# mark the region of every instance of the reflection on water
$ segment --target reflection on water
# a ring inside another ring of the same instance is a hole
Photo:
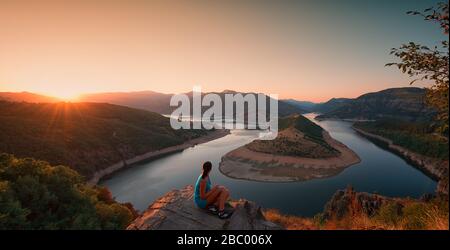
[[[233,198],[244,198],[254,201],[267,208],[276,208],[285,213],[306,216],[311,216],[322,211],[325,204],[331,197],[336,190],[344,188],[348,185],[352,185],[357,191],[376,192],[382,195],[419,197],[424,193],[433,192],[436,186],[435,182],[394,154],[384,150],[358,134],[351,129],[351,123],[340,121],[314,121],[326,129],[336,139],[342,142],[357,153],[361,159],[361,163],[351,166],[338,175],[330,178],[290,183],[267,183],[232,179],[221,174],[217,168],[222,156],[232,150],[250,142],[258,137],[258,132],[252,131],[235,130],[229,135],[147,163],[142,163],[114,174],[110,179],[101,182],[100,184],[109,187],[116,199],[122,202],[130,202],[141,211],[147,208],[152,201],[173,189],[180,188],[194,183],[200,172],[202,163],[207,160],[212,161],[214,168],[211,174],[211,179],[213,183],[225,185],[231,190]],[[313,114],[308,114],[308,118],[312,119]]]

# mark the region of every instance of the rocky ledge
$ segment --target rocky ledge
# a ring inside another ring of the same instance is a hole
[[[235,210],[232,216],[226,220],[219,219],[217,216],[210,214],[206,211],[196,207],[193,201],[193,195],[194,189],[192,184],[180,190],[174,190],[161,197],[149,206],[147,210],[127,227],[127,230],[270,230],[283,229],[282,227],[272,222],[266,220],[259,206],[253,202],[242,199],[231,202]]]
[[[340,190],[336,191],[332,198],[329,200],[325,206],[323,214],[326,219],[341,219],[346,216],[354,216],[360,214],[364,214],[370,217],[375,215],[382,205],[388,202],[392,202],[396,200],[395,198],[386,197],[381,195],[368,193],[364,192],[357,192],[350,186],[345,190]]]

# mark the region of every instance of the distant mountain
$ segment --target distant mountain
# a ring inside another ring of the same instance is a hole
[[[100,93],[86,94],[79,97],[78,100],[82,102],[92,102],[107,103],[131,107],[134,108],[142,109],[161,114],[170,114],[171,110],[169,106],[170,100],[172,94],[166,94],[150,91],[138,91],[134,92],[110,92]]]
[[[325,114],[338,109],[344,106],[345,106],[353,101],[353,99],[347,98],[333,98],[328,101],[324,103],[317,104],[313,109],[314,112],[317,112]]]
[[[91,177],[93,173],[115,163],[152,151],[180,144],[190,139],[206,134],[206,130],[173,130],[170,126],[169,119],[159,114],[132,108],[102,103],[52,103],[38,104],[0,101],[0,152],[10,153],[20,157],[32,157],[36,159],[47,161],[54,165],[60,164],[70,166],[86,177]]]
[[[282,100],[285,102],[309,112],[313,112],[326,113],[332,111],[345,105],[349,102],[350,102],[354,99],[346,98],[333,98],[329,100],[329,101],[321,103],[317,103],[306,101],[300,101],[293,99],[288,99]]]
[[[170,100],[173,94],[167,94],[150,91],[136,91],[134,92],[114,92],[94,93],[81,95],[77,100],[77,102],[85,102],[106,103],[127,106],[132,108],[141,109],[166,115],[171,113],[175,108],[170,106]],[[44,103],[51,103],[64,101],[57,98],[27,92],[0,92],[0,100],[15,102]],[[278,100],[279,116],[286,116],[294,114],[299,114],[306,113],[307,110],[283,100]],[[224,101],[224,94],[236,94],[240,92],[229,90],[225,90],[221,92],[211,92],[221,96],[222,101]],[[186,93],[190,98],[192,104],[192,92]],[[203,96],[208,93],[202,93]],[[240,93],[244,95],[248,93]],[[206,110],[207,108],[202,109]]]
[[[175,108],[170,106],[170,100],[173,94],[164,94],[151,91],[142,91],[138,92],[124,92],[102,93],[90,94],[84,95],[79,98],[80,101],[89,102],[97,102],[108,103],[132,107],[146,110],[163,114],[170,114]],[[280,116],[285,116],[293,114],[300,114],[308,111],[282,100],[279,100],[278,104],[279,112],[278,110]],[[224,103],[225,97],[224,99],[225,94],[236,94],[240,92],[229,90],[225,90],[221,92],[211,92],[219,95]],[[189,97],[192,104],[192,92],[186,93]],[[207,94],[209,93],[202,93],[202,96]],[[240,93],[244,95],[249,93]],[[207,108],[202,109],[206,110]]]
[[[304,110],[310,112],[314,110],[316,106],[321,105],[316,103],[307,101],[300,101],[292,99],[287,99],[282,101],[292,105]]]
[[[371,120],[390,119],[397,119],[413,121],[428,120],[432,118],[434,113],[431,109],[427,107],[424,101],[426,90],[421,88],[408,87],[404,88],[393,88],[384,90],[377,92],[365,94],[355,99],[332,99],[326,103],[320,105],[318,111],[324,113],[317,118],[321,119],[334,118],[343,119],[367,119]]]
[[[0,100],[14,102],[20,102],[41,103],[50,103],[58,102],[63,101],[57,98],[28,92],[0,92]]]

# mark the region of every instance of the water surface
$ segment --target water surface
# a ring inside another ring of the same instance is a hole
[[[408,196],[417,198],[426,193],[433,193],[436,187],[436,182],[398,156],[381,148],[355,132],[351,127],[351,123],[343,121],[315,121],[330,133],[332,137],[340,141],[356,152],[361,157],[361,162],[346,169],[338,175],[330,178],[288,183],[268,183],[233,179],[223,175],[217,169],[221,157],[231,150],[246,144],[257,138],[258,134],[254,131],[233,130],[229,135],[150,162],[137,164],[136,166],[118,172],[108,179],[99,183],[108,187],[119,202],[130,202],[139,210],[145,210],[151,202],[173,189],[180,188],[194,183],[200,172],[202,163],[207,160],[211,161],[214,167],[210,177],[213,184],[219,184],[228,186],[234,198],[245,198],[256,202],[266,208],[276,208],[285,213],[304,216],[311,216],[322,211],[325,204],[338,189],[344,189],[347,185],[351,185],[358,191],[374,192],[388,196]],[[314,114],[309,114],[305,116],[313,120]]]

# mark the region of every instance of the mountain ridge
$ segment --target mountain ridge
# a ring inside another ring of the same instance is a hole
[[[332,118],[341,119],[357,119],[368,120],[391,119],[397,119],[413,121],[427,121],[432,119],[434,112],[426,105],[425,100],[426,90],[422,88],[410,87],[402,88],[391,88],[379,91],[364,94],[354,99],[331,99],[330,101],[319,106],[317,110],[323,113],[317,119],[328,119]]]
[[[173,94],[167,94],[149,90],[145,90],[141,91],[119,92],[109,92],[89,93],[80,95],[77,99],[71,102],[87,102],[106,103],[130,107],[132,108],[141,109],[165,115],[171,114],[175,108],[170,106],[170,100]],[[0,92],[0,100],[18,102],[43,103],[52,103],[64,101],[58,98],[50,97],[27,92]],[[279,115],[284,116],[299,113],[306,113],[307,111],[303,109],[282,100],[278,100]],[[257,94],[254,92],[239,92],[232,90],[224,90],[220,92],[208,92],[202,93],[202,96],[209,93],[212,93],[220,95],[222,100],[224,100],[223,94]],[[192,101],[192,91],[185,93]],[[269,98],[267,94],[265,98]],[[27,93],[26,95],[20,93]]]

